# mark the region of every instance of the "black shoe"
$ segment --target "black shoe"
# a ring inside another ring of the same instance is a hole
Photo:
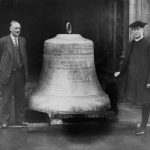
[[[139,127],[136,132],[136,135],[140,135],[145,134],[146,128],[140,127]]]
[[[1,128],[7,128],[8,126],[8,124],[6,123],[2,123],[1,126]]]

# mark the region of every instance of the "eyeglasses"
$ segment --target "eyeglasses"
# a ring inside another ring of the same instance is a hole
[[[142,28],[140,27],[135,27],[137,28],[132,28],[133,33],[134,32],[137,31],[141,31]]]

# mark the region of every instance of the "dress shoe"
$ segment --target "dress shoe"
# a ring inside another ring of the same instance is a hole
[[[145,133],[146,129],[147,128],[139,127],[136,132],[136,135],[141,135]]]
[[[6,123],[2,123],[1,126],[1,128],[7,128],[8,126],[8,124]]]

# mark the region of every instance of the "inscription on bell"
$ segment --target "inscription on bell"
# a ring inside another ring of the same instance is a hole
[[[56,37],[45,41],[44,46],[44,58],[42,70],[41,77],[37,91],[35,91],[31,97],[30,102],[30,108],[41,111],[57,111],[55,112],[64,111],[89,111],[98,110],[98,109],[109,105],[109,98],[105,92],[102,89],[97,78],[94,61],[94,48],[93,50],[94,45],[92,41],[84,38],[78,34],[58,34]]]
[[[89,77],[87,76],[92,75],[89,72],[94,69],[92,63],[93,65],[93,54],[88,54],[88,55],[83,54],[79,55],[81,54],[76,55],[72,54],[64,54],[60,55],[54,54],[50,54],[50,56],[46,58],[47,63],[45,64],[49,65],[45,67],[47,68],[56,71],[65,71],[67,79],[70,80],[77,82],[75,81],[86,81]]]

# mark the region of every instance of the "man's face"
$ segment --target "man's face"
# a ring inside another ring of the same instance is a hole
[[[143,35],[143,31],[144,33],[143,28],[139,27],[135,27],[137,28],[133,28],[132,31],[134,38],[137,39],[141,38]]]
[[[13,36],[16,37],[20,34],[21,28],[20,24],[16,22],[14,23],[12,23],[11,27],[10,25],[10,30]]]

